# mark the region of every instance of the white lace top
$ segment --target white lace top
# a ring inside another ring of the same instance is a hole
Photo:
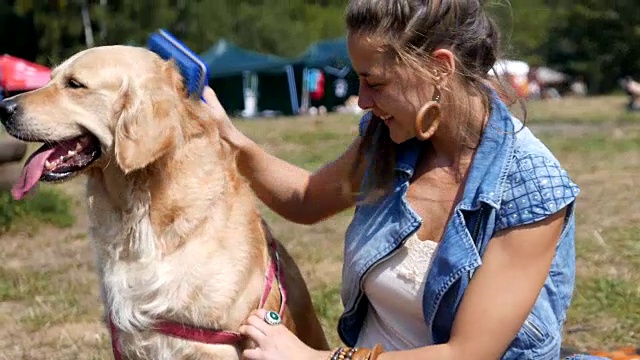
[[[426,274],[431,264],[432,257],[437,247],[437,243],[429,240],[422,241],[414,234],[393,254],[370,270],[364,281],[364,290],[370,303],[367,314],[356,345],[360,347],[370,347],[377,343],[381,343],[386,351],[416,348],[431,344],[431,332],[426,326],[422,309],[422,299]]]

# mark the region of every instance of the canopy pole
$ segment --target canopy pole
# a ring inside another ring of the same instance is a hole
[[[293,65],[287,65],[286,68],[287,75],[290,95],[291,106],[293,115],[297,115],[299,112],[299,108],[297,94],[295,78],[293,69]]]
[[[302,76],[302,87],[300,103],[300,110],[304,113],[308,112],[309,106],[308,81],[308,68],[304,66]]]

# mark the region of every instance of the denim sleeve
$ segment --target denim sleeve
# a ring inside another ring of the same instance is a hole
[[[497,220],[497,231],[517,226],[529,224],[542,220],[559,211],[574,201],[580,191],[578,186],[570,179],[567,173],[557,162],[542,155],[532,154],[515,160],[511,171],[506,179],[501,206]]]
[[[359,124],[359,136],[363,136],[372,117],[372,113],[370,112],[366,112],[361,118]]]

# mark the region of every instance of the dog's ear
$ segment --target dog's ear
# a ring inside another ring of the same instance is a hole
[[[121,87],[115,112],[117,119],[115,133],[115,154],[116,160],[121,169],[126,173],[143,168],[155,161],[176,146],[180,132],[179,100],[174,87],[174,68],[167,64],[160,73],[150,78],[140,86],[130,83],[126,83]]]

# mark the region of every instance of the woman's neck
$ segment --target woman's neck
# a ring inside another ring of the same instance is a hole
[[[442,114],[441,123],[439,128],[431,139],[427,159],[434,165],[438,167],[446,167],[450,168],[456,172],[465,172],[468,167],[479,144],[484,127],[488,119],[488,114],[480,96],[469,97],[466,103],[460,104],[462,111],[458,111],[454,114]]]

